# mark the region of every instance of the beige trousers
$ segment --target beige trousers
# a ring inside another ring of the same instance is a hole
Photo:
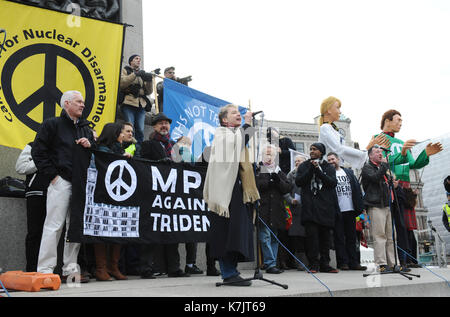
[[[71,183],[59,176],[55,183],[49,185],[47,195],[47,212],[44,224],[39,254],[37,271],[43,273],[52,273],[57,264],[57,246],[65,223],[66,225],[66,236],[69,227],[70,217],[70,202],[72,190]],[[70,243],[65,240],[63,258],[63,265],[62,272],[64,276],[78,271],[77,258],[80,247],[80,243]]]
[[[380,265],[387,265],[392,268],[395,264],[395,258],[393,238],[393,230],[392,226],[391,213],[389,207],[382,208],[374,207],[369,207],[368,212],[370,217],[371,225],[371,233],[373,238],[374,244],[374,256],[375,264]]]

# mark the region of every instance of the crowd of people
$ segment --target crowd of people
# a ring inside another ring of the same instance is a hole
[[[398,263],[402,272],[418,266],[413,230],[417,229],[415,210],[417,193],[410,186],[409,169],[421,168],[429,163],[429,157],[442,151],[441,143],[430,143],[415,160],[409,152],[416,140],[402,141],[394,137],[402,125],[401,114],[391,109],[382,116],[381,133],[375,134],[364,151],[346,145],[335,124],[340,118],[341,101],[331,96],[322,102],[319,141],[310,145],[309,154],[295,156],[295,166],[291,169],[290,150],[295,150],[292,139],[281,136],[276,129],[270,128],[267,142],[262,146],[262,161],[252,165],[247,145],[252,137],[252,114],[249,110],[242,117],[237,106],[231,104],[221,108],[218,117],[220,125],[216,130],[212,145],[206,149],[199,160],[190,152],[191,140],[185,136],[176,141],[170,137],[171,118],[160,112],[152,116],[150,136],[144,139],[144,119],[151,103],[147,96],[152,92],[152,77],[140,70],[140,55],[132,55],[121,76],[121,110],[125,120],[106,124],[98,137],[83,118],[84,98],[79,91],[66,91],[61,98],[62,116],[44,120],[34,141],[25,147],[19,157],[16,166],[17,173],[27,175],[27,204],[26,271],[53,273],[58,263],[58,246],[64,227],[68,230],[72,189],[72,152],[76,145],[131,158],[136,157],[155,161],[163,159],[181,161],[207,166],[203,197],[210,211],[210,238],[206,243],[206,276],[221,276],[224,281],[235,286],[249,286],[252,282],[241,278],[237,263],[255,261],[254,227],[256,222],[258,244],[261,255],[261,268],[270,274],[279,274],[288,269],[304,270],[306,265],[308,272],[337,273],[341,270],[367,270],[361,263],[359,248],[362,239],[359,219],[365,219],[364,224],[371,227],[375,262],[380,272],[390,271]],[[205,273],[196,265],[198,243],[186,243],[186,263],[183,271],[180,261],[179,244],[79,244],[64,239],[61,276],[63,281],[75,274],[81,275],[80,282],[87,282],[93,276],[100,281],[122,280],[135,273],[148,280],[160,275],[179,277]],[[450,207],[444,205],[443,222],[450,220]],[[330,249],[335,249],[337,267],[331,266]],[[174,77],[174,67],[168,67],[163,74]],[[405,252],[395,252],[394,229],[399,247]],[[444,181],[450,202],[449,178]],[[393,151],[392,144],[400,144],[400,152]],[[355,175],[354,170],[361,170],[360,181]]]

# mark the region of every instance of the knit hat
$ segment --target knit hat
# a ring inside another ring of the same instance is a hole
[[[322,154],[322,156],[325,155],[326,151],[326,148],[324,144],[319,142],[317,142],[310,145],[316,147]]]
[[[131,61],[136,57],[141,55],[135,54],[134,54],[130,56],[128,61],[129,63],[130,65],[131,63]]]

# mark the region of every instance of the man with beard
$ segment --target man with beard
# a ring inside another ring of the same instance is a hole
[[[368,268],[360,265],[359,257],[357,255],[356,243],[357,239],[356,230],[356,217],[364,211],[364,205],[360,185],[352,170],[340,166],[340,160],[338,154],[330,151],[327,155],[328,163],[332,165],[336,170],[336,176],[337,182],[336,191],[340,212],[337,213],[336,221],[334,229],[334,238],[336,254],[336,260],[338,268],[342,270],[365,270]]]
[[[152,278],[156,270],[160,273],[168,273],[168,277],[184,277],[189,275],[180,269],[180,256],[178,250],[178,243],[172,243],[170,244],[161,244],[157,245],[145,244],[141,250],[141,263],[143,266],[143,270],[141,274],[142,278]],[[154,131],[150,134],[149,139],[142,143],[141,154],[142,158],[156,161],[165,159],[172,160],[174,142],[170,137],[170,124],[173,121],[161,112],[153,117],[152,126]],[[153,255],[157,267],[153,268],[152,264],[153,260]]]

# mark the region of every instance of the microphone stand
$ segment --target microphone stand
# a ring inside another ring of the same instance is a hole
[[[256,266],[253,277],[244,279],[238,282],[255,280],[259,280],[267,282],[281,287],[288,290],[288,285],[278,283],[274,281],[264,278],[262,271],[260,268],[262,263],[261,262],[262,255],[260,246],[259,235],[259,227],[260,223],[259,218],[259,201],[255,202],[257,203],[252,204],[248,204],[248,209],[253,207],[256,213],[255,221],[256,233],[255,237],[256,253],[256,257],[257,261]],[[215,286],[228,285],[233,284],[237,282],[218,282]],[[257,163],[255,161],[253,164],[254,175],[256,176],[256,167]],[[253,126],[255,125],[256,121],[253,116]],[[255,153],[255,157],[256,159],[259,153]],[[258,149],[259,151],[259,144]],[[261,125],[260,128],[261,131]]]
[[[389,150],[382,148],[385,153],[386,158],[388,163],[388,171],[389,171],[388,175],[389,200],[389,205],[391,216],[391,222],[393,239],[394,255],[394,259],[395,263],[392,271],[379,272],[363,274],[363,278],[372,275],[378,274],[382,275],[387,274],[399,274],[412,281],[412,277],[420,277],[420,275],[410,273],[401,271],[397,261],[397,246],[395,226],[394,219],[394,207],[391,201],[392,194],[393,194],[396,205],[397,210],[400,211],[399,203],[395,189],[393,183],[393,173],[390,166],[389,161]],[[394,162],[391,163],[394,164]]]

